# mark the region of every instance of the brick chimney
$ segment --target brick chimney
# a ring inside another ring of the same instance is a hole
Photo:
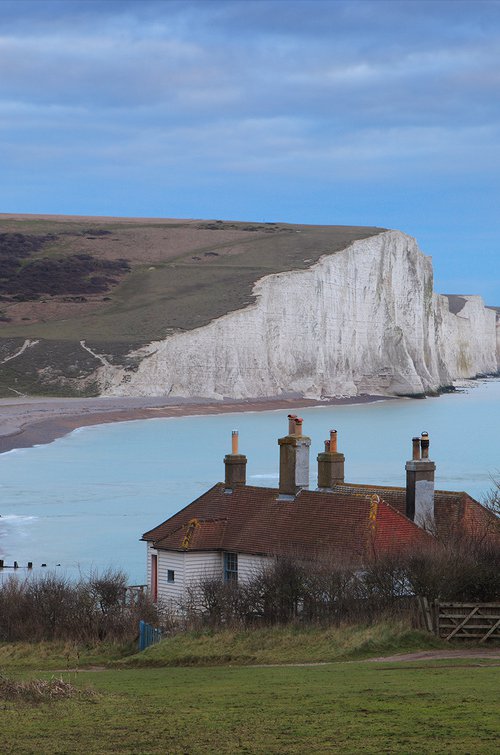
[[[229,494],[236,485],[246,485],[246,469],[247,459],[245,455],[239,454],[238,449],[238,430],[232,430],[232,449],[231,454],[227,454],[224,458],[225,470],[225,489]]]
[[[429,458],[429,437],[427,432],[422,432],[421,436],[412,438],[412,460],[406,463],[406,515],[418,525],[429,530],[433,530],[435,522],[434,517],[434,481],[436,465]]]
[[[318,467],[318,489],[327,491],[332,490],[335,485],[344,483],[344,474],[345,458],[343,454],[337,451],[337,430],[330,430],[330,440],[325,441],[325,448],[324,452],[319,453],[317,457]]]
[[[289,427],[288,435],[278,440],[280,451],[279,492],[281,496],[294,497],[300,490],[309,486],[309,449],[311,442],[310,438],[302,435],[302,428],[303,420],[295,415],[288,415]]]

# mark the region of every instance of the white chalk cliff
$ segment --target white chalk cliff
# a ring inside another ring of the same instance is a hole
[[[422,253],[414,239],[398,231],[389,231],[354,243],[342,251],[324,255],[309,269],[273,274],[260,279],[254,286],[255,303],[228,314],[199,329],[173,334],[136,352],[142,359],[135,373],[106,364],[97,371],[103,395],[156,395],[249,398],[294,393],[309,397],[351,396],[365,393],[391,395],[428,393],[459,379],[497,371],[496,314],[477,296],[463,296],[460,312],[451,313],[447,296],[434,294],[432,260]]]

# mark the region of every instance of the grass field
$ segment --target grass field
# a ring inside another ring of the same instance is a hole
[[[329,753],[498,753],[499,721],[499,668],[485,666],[442,666],[366,663],[341,663],[322,666],[258,668],[179,668],[110,670],[61,675],[65,679],[84,687],[91,685],[97,696],[36,704],[1,702],[0,750],[4,753],[180,753]]]
[[[21,645],[0,645],[0,671],[12,678],[59,678],[93,694],[35,703],[0,698],[0,750],[1,754],[124,753],[144,754],[189,753],[489,753],[499,752],[500,661],[492,659],[400,663],[340,660],[325,663],[331,658],[360,657],[427,647],[440,643],[400,624],[384,623],[370,628],[312,629],[274,629],[242,632],[192,633],[169,639],[144,653],[119,660],[128,649],[113,647],[77,649],[65,644]],[[250,660],[278,664],[274,666],[245,666]],[[322,665],[306,665],[311,658],[323,661]],[[279,665],[302,660],[304,665]],[[76,664],[81,670],[65,670]]]

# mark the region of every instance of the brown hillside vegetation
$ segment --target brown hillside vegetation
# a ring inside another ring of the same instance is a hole
[[[164,336],[167,329],[192,329],[245,304],[251,299],[251,288],[257,279],[267,274],[309,267],[322,255],[343,249],[354,240],[374,235],[384,229],[343,226],[303,226],[278,223],[256,223],[180,220],[81,218],[57,216],[0,216],[0,251],[10,241],[13,259],[17,248],[41,274],[43,269],[40,263],[66,263],[70,260],[94,261],[95,267],[116,270],[126,261],[133,273],[114,291],[105,309],[100,311],[98,318],[91,317],[96,302],[90,300],[86,309],[79,308],[75,323],[68,316],[68,310],[58,305],[69,303],[57,298],[45,299],[46,311],[24,309],[22,324],[15,306],[4,300],[2,308],[12,325],[2,325],[2,335],[8,336],[80,338],[100,337],[103,319],[110,338],[129,341],[131,334],[139,341],[147,341]],[[19,275],[8,280],[2,279],[1,293],[18,294]],[[75,288],[68,276],[65,291],[63,285],[54,294],[73,294]],[[157,312],[150,298],[161,299],[161,314]],[[133,311],[135,322],[131,333],[127,313]],[[141,319],[142,309],[155,316]],[[38,293],[52,294],[39,288]],[[60,323],[62,311],[65,324]]]
[[[92,394],[96,389],[84,381],[99,364],[80,344],[81,339],[112,362],[125,363],[131,370],[135,366],[126,356],[132,349],[176,331],[194,329],[252,302],[252,287],[263,275],[310,267],[322,256],[346,248],[352,241],[378,234],[385,229],[353,226],[317,226],[223,221],[27,215],[0,215],[0,349],[4,361],[0,371],[0,396],[15,392],[59,394]],[[40,342],[11,360],[27,339],[36,339]]]

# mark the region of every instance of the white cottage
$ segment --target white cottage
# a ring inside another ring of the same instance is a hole
[[[289,414],[289,433],[278,441],[280,449],[280,476],[278,489],[246,485],[246,457],[238,452],[238,435],[234,430],[232,453],[225,456],[225,482],[217,484],[176,514],[143,535],[142,539],[147,542],[147,581],[153,599],[179,605],[184,600],[187,587],[207,577],[216,577],[222,580],[248,580],[272,559],[282,556],[319,560],[334,556],[352,565],[359,564],[378,553],[394,553],[435,541],[432,532],[469,528],[490,519],[490,513],[465,493],[434,491],[434,464],[428,457],[429,441],[426,433],[413,440],[413,458],[406,465],[407,484],[405,488],[345,484],[344,478],[344,456],[337,451],[337,433],[332,430],[324,451],[318,454],[318,488],[308,490],[310,439],[302,435],[302,419]]]

